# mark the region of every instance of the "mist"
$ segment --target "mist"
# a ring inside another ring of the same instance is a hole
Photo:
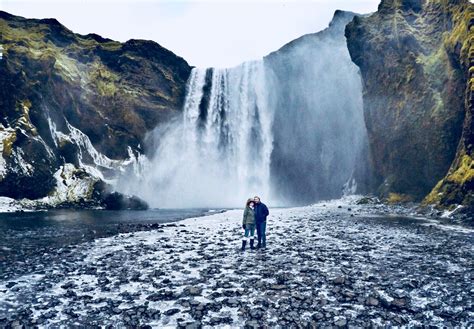
[[[270,158],[272,147],[272,110],[267,103],[269,97],[267,93],[271,90],[266,79],[263,61],[246,62],[233,68],[225,69],[210,68],[206,69],[194,68],[188,81],[187,94],[182,117],[171,123],[159,127],[150,135],[151,143],[157,146],[155,151],[138,180],[126,184],[127,191],[143,198],[153,207],[169,208],[192,207],[241,207],[250,196],[258,195],[265,199],[269,196],[269,178]]]
[[[337,11],[328,28],[322,32],[306,35],[288,44],[265,58],[266,65],[274,78],[275,91],[272,96],[275,115],[273,130],[274,144],[271,161],[272,190],[275,199],[284,204],[307,204],[317,200],[338,198],[345,194],[355,193],[363,189],[368,178],[368,142],[363,113],[362,86],[358,67],[351,60],[344,35],[344,27],[353,19],[354,13]]]
[[[153,207],[167,208],[200,207],[241,207],[250,196],[258,195],[273,206],[305,204],[324,199],[336,198],[359,191],[365,179],[367,164],[367,137],[362,108],[362,87],[358,69],[350,59],[344,35],[344,27],[353,17],[353,13],[337,12],[329,28],[321,32],[304,36],[288,44],[263,59],[249,62],[230,68],[194,68],[188,81],[186,98],[182,114],[174,121],[157,127],[148,137],[153,151],[149,154],[138,175],[121,178],[118,187],[126,192],[140,196]]]

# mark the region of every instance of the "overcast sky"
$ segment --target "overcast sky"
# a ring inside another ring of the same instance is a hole
[[[205,67],[213,66],[222,67],[234,66],[246,60],[257,59],[280,47],[286,43],[304,34],[319,31],[327,26],[335,10],[340,9],[364,13],[376,11],[379,0],[329,0],[297,1],[293,0],[221,1],[158,1],[144,0],[134,1],[117,0],[61,0],[0,0],[0,9],[18,15],[30,18],[41,18],[54,17],[71,30],[80,34],[95,33],[116,40],[125,41],[131,38],[151,39],[186,59],[190,65]]]

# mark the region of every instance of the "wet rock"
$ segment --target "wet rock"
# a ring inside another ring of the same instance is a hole
[[[173,291],[167,290],[162,290],[158,292],[150,295],[146,298],[146,299],[150,301],[172,300],[175,298],[175,295]]]
[[[62,285],[61,286],[62,289],[67,289],[65,290],[69,289],[77,287],[76,286],[74,282],[70,281]]]
[[[135,196],[130,196],[122,194],[118,192],[113,192],[107,193],[101,197],[101,201],[107,210],[126,210],[130,209],[135,210],[144,210],[148,209],[148,204],[143,200]]]
[[[66,297],[71,298],[77,297],[77,295],[75,291],[71,290],[67,290],[65,294],[62,296]]]
[[[11,282],[7,282],[6,286],[5,284],[6,288],[11,288],[17,284],[16,282],[10,281]]]
[[[171,316],[175,314],[180,312],[181,311],[177,308],[173,308],[169,309],[162,313],[167,316]]]
[[[201,287],[193,286],[189,286],[191,287],[186,287],[183,291],[182,295],[185,296],[197,296],[201,295],[203,289]]]

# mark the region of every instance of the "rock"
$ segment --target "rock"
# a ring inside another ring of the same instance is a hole
[[[201,287],[195,286],[189,286],[191,287],[186,287],[183,291],[183,295],[185,296],[189,296],[189,295],[193,296],[197,296],[201,295],[203,289]]]
[[[292,276],[293,276],[291,273],[287,272],[281,272],[276,275],[276,279],[277,285],[282,285],[286,283],[291,280]]]
[[[71,298],[77,297],[77,294],[72,290],[67,290],[65,294],[62,296],[66,297]]]
[[[112,309],[112,313],[117,314],[121,314],[122,312],[122,310],[117,307],[116,307]]]
[[[62,285],[61,284],[61,288],[66,290],[72,288],[74,288],[76,285],[71,281],[70,281],[66,283]]]
[[[148,209],[148,204],[143,200],[135,196],[130,196],[124,195],[118,192],[112,192],[102,197],[102,202],[107,210],[125,210],[129,209],[134,210],[144,210]]]
[[[251,309],[249,314],[251,318],[258,320],[262,318],[264,313],[264,311],[262,309],[258,308],[255,308]]]
[[[342,327],[346,326],[347,322],[346,318],[342,317],[337,319],[334,321],[334,324],[338,327]]]
[[[5,284],[6,288],[11,288],[17,284],[16,282],[10,281],[11,282],[7,282],[6,286]]]
[[[366,300],[366,304],[370,306],[378,306],[379,304],[379,300],[373,297],[368,297]]]
[[[405,309],[409,307],[409,302],[408,298],[394,298],[392,302],[391,303],[392,306],[399,309]]]
[[[337,276],[337,277],[333,279],[333,282],[336,284],[340,285],[344,284],[346,280],[344,276]]]
[[[176,297],[173,291],[166,290],[162,290],[160,291],[152,294],[148,296],[147,297],[146,299],[150,301],[173,300],[171,299],[174,299]]]
[[[2,23],[2,46],[9,51],[3,53],[0,68],[0,85],[2,104],[2,145],[5,138],[7,147],[2,148],[5,161],[5,171],[0,182],[0,195],[19,199],[23,198],[36,199],[44,197],[65,181],[70,194],[63,194],[65,206],[81,207],[95,205],[89,189],[83,189],[84,193],[70,202],[65,200],[81,189],[70,186],[68,179],[57,180],[54,175],[63,164],[70,164],[80,170],[81,163],[92,165],[108,177],[113,176],[117,162],[130,159],[130,151],[136,155],[143,152],[141,145],[145,145],[145,135],[158,124],[169,120],[173,115],[181,110],[185,95],[186,83],[192,68],[181,58],[152,41],[132,40],[122,43],[96,36],[75,34],[54,20],[27,19],[2,12],[0,19]],[[85,179],[78,171],[76,179],[92,183],[99,178]],[[136,200],[128,200],[129,206],[144,205]],[[37,56],[34,49],[41,49],[46,56]],[[93,157],[101,165],[95,166]]]
[[[380,202],[380,200],[378,198],[374,197],[364,197],[360,199],[356,202],[357,205],[374,204],[379,204]]]
[[[162,313],[167,316],[171,316],[175,314],[180,312],[180,310],[176,308],[173,308],[169,309]]]
[[[191,299],[189,302],[192,307],[195,307],[201,304],[200,302],[194,299]]]
[[[415,1],[404,1],[402,5],[395,1],[383,0],[376,13],[369,16],[357,17],[347,25],[345,32],[350,55],[354,63],[359,67],[364,86],[363,102],[374,172],[378,175],[378,192],[389,201],[400,202],[425,199],[425,203],[446,206],[456,204],[472,205],[472,188],[465,188],[465,184],[472,184],[472,169],[467,169],[473,160],[472,143],[474,132],[472,121],[473,95],[469,79],[469,70],[472,65],[472,52],[469,52],[469,34],[465,27],[470,20],[468,12],[472,5],[469,1],[456,1],[442,6],[438,2]],[[387,95],[383,101],[376,101],[381,94]],[[398,40],[405,40],[398,47],[393,46]],[[446,25],[437,23],[447,17]],[[429,162],[429,166],[420,165]]]
[[[259,324],[259,322],[255,320],[249,320],[251,321],[246,321],[245,324],[244,328],[247,329],[256,329],[260,327]]]

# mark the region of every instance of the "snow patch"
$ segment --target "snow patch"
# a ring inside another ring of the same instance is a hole
[[[15,199],[10,198],[6,197],[0,197],[0,213],[7,212],[13,212],[22,210],[22,208]]]
[[[5,160],[3,156],[3,153],[5,148],[4,144],[6,139],[10,139],[15,132],[14,128],[8,127],[4,127],[0,122],[0,178],[3,178],[7,172],[7,165]]]
[[[452,210],[446,210],[442,213],[441,218],[452,218],[452,215],[456,213],[459,210],[463,208],[463,206],[462,205],[458,205]]]
[[[54,177],[56,180],[56,186],[51,195],[39,200],[47,204],[54,205],[67,201],[71,202],[78,201],[81,199],[89,199],[94,183],[98,180],[93,177],[88,176],[84,177],[79,177],[80,169],[78,169],[72,164],[66,163],[55,172]]]

